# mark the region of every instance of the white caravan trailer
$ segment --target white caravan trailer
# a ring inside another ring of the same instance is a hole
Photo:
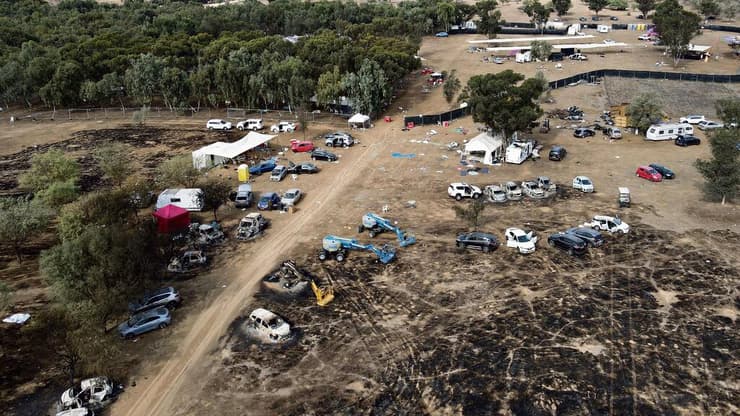
[[[202,196],[202,190],[198,188],[185,188],[183,189],[165,189],[159,196],[157,200],[155,210],[158,210],[169,204],[175,205],[188,211],[201,211],[204,207],[204,202]]]
[[[692,135],[694,131],[693,126],[687,123],[664,123],[662,124],[654,124],[649,127],[646,133],[646,140],[658,141],[661,140],[674,140],[679,135]]]

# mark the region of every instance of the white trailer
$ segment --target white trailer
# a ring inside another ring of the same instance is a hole
[[[508,146],[506,150],[505,161],[508,163],[519,164],[523,163],[526,159],[530,157],[534,149],[534,141],[514,141]]]
[[[674,140],[679,135],[692,135],[694,131],[693,126],[687,123],[663,123],[651,125],[646,132],[646,140],[656,141],[665,140]]]
[[[203,192],[200,188],[190,188],[176,189],[165,189],[158,197],[156,204],[155,210],[158,210],[169,204],[174,205],[189,211],[201,211],[204,207],[204,201],[202,196]]]

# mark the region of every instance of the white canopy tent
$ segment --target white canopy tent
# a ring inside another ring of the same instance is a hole
[[[499,134],[492,136],[487,132],[483,132],[466,143],[464,147],[463,155],[469,160],[476,160],[487,165],[492,165],[501,158],[503,146],[503,137]]]
[[[354,115],[348,120],[348,124],[352,127],[365,128],[369,127],[370,118],[369,116],[358,113]]]
[[[222,142],[213,143],[192,152],[193,166],[197,169],[204,169],[223,164],[232,159],[270,140],[277,136],[263,134],[252,131],[238,141],[230,143]]]

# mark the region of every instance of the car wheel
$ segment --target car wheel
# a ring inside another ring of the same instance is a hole
[[[244,129],[244,127],[237,127],[238,130],[243,131]]]
[[[552,247],[554,246],[554,242],[552,240],[548,240],[548,245]]]
[[[338,262],[340,262],[344,261],[344,254],[340,252],[338,253],[337,253],[335,257]]]
[[[455,195],[455,199],[458,201],[459,201],[463,198],[462,197],[460,194],[456,194],[458,195]]]
[[[326,143],[327,147],[333,147],[333,143],[329,142]]]
[[[472,196],[473,199],[478,199],[480,196],[480,194],[476,193],[475,192]]]
[[[326,253],[322,251],[323,252],[320,252],[319,256],[319,260],[321,261],[325,261],[327,258]]]
[[[160,323],[158,327],[159,329],[163,329],[167,327],[167,324],[163,322],[164,323]]]

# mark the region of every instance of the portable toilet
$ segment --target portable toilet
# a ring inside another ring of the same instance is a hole
[[[242,164],[240,165],[239,165],[237,170],[238,172],[238,181],[241,182],[247,182],[249,179],[249,172],[248,167],[246,164]]]

